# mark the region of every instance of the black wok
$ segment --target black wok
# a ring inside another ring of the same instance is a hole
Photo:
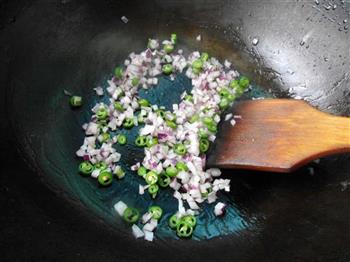
[[[47,165],[52,165],[51,173],[64,175],[64,162],[69,162],[82,138],[69,135],[79,132],[75,112],[71,113],[59,93],[65,88],[91,96],[91,88],[130,52],[142,49],[148,37],[163,37],[174,31],[183,38],[183,44],[190,49],[202,48],[222,59],[229,57],[239,71],[251,77],[256,84],[270,91],[277,97],[301,97],[320,109],[338,115],[350,115],[350,67],[348,26],[350,2],[327,1],[268,1],[88,1],[63,0],[59,1],[1,1],[1,20],[0,43],[2,135],[1,148],[1,241],[2,261],[186,261],[191,260],[218,261],[350,261],[350,188],[350,155],[345,155],[324,159],[289,175],[274,174],[261,176],[256,172],[231,171],[225,172],[232,180],[232,199],[245,216],[254,220],[254,227],[230,235],[199,241],[158,240],[153,243],[135,241],[129,232],[112,226],[108,221],[86,207],[61,177],[49,175]],[[194,39],[200,33],[204,39],[200,48]],[[130,21],[126,24],[119,19],[125,15]],[[254,38],[260,39],[257,45],[251,44]]]

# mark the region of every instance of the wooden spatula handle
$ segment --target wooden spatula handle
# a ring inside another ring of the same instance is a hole
[[[209,156],[208,161],[209,165],[227,168],[239,168],[281,172],[289,172],[314,159],[328,155],[338,153],[350,152],[350,118],[335,116],[322,112],[314,108],[303,101],[286,99],[273,99],[269,100],[247,101],[239,104],[233,108],[234,114],[241,115],[243,119],[237,119],[236,125],[232,127],[229,123],[224,123],[219,133],[218,138],[213,150]]]

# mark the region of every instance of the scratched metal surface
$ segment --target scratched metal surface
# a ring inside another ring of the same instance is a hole
[[[61,217],[67,228],[77,215],[84,225],[84,240],[75,234],[76,241],[71,241],[71,246],[64,249],[71,257],[59,252],[42,250],[50,259],[55,255],[61,258],[77,260],[75,250],[88,261],[96,261],[96,254],[108,261],[115,259],[128,260],[166,259],[180,261],[202,258],[221,260],[235,259],[239,261],[294,261],[298,260],[335,261],[348,261],[350,257],[348,246],[350,239],[346,232],[350,229],[349,182],[350,159],[348,155],[321,160],[319,164],[314,163],[292,175],[262,175],[253,172],[231,171],[226,173],[232,180],[232,199],[246,217],[253,218],[255,227],[238,233],[202,241],[158,241],[153,244],[136,242],[120,222],[115,221],[115,230],[109,226],[113,217],[101,219],[101,207],[88,205],[82,200],[86,195],[84,191],[77,191],[63,174],[71,168],[72,155],[81,142],[78,111],[73,113],[66,106],[61,90],[68,87],[74,92],[85,94],[88,100],[92,97],[92,87],[132,50],[141,50],[147,36],[164,37],[175,30],[181,36],[189,50],[196,48],[208,50],[219,58],[230,58],[239,71],[250,76],[256,84],[270,91],[277,97],[292,97],[303,98],[323,110],[336,114],[350,115],[349,60],[349,36],[348,32],[349,2],[329,1],[252,1],[157,1],[145,4],[139,0],[128,3],[109,1],[65,1],[30,1],[19,8],[15,19],[9,17],[1,30],[1,62],[5,67],[2,80],[6,87],[7,114],[11,124],[11,131],[23,156],[34,171],[41,181],[66,202],[59,210],[64,212],[51,212],[53,216]],[[203,42],[199,47],[194,39],[197,34],[202,34]],[[129,24],[124,24],[119,20],[123,14],[129,18]],[[8,257],[17,253],[11,245],[7,249]],[[24,253],[35,255],[40,245]],[[175,254],[169,258],[169,249]],[[254,46],[253,39],[258,39],[258,43]],[[105,231],[106,239],[100,237]],[[102,253],[96,250],[108,250]]]

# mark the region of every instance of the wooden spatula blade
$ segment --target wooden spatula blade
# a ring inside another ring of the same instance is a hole
[[[238,103],[232,110],[234,115],[241,115],[241,119],[237,118],[234,126],[230,125],[230,121],[224,122],[219,131],[213,150],[209,153],[207,165],[225,168],[237,168],[279,172],[290,172],[310,161],[327,155],[346,152],[350,152],[350,119],[345,117],[340,117],[334,116],[321,112],[309,105],[304,101],[288,99],[270,99],[264,100],[245,101]]]

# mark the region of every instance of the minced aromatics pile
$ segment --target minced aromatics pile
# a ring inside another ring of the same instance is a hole
[[[126,174],[118,163],[122,155],[115,150],[114,144],[134,143],[136,146],[143,147],[145,155],[142,162],[134,164],[131,168],[138,175],[144,178],[145,183],[139,186],[139,197],[148,192],[155,199],[160,190],[173,190],[178,203],[178,211],[169,219],[169,225],[179,237],[191,237],[196,224],[196,216],[200,211],[202,202],[213,203],[217,201],[217,192],[221,190],[230,191],[230,180],[220,178],[221,172],[217,168],[206,169],[206,152],[215,140],[218,124],[224,112],[232,103],[249,85],[249,80],[245,77],[239,77],[238,73],[231,68],[231,63],[226,60],[223,65],[216,59],[207,54],[196,51],[184,56],[182,49],[175,50],[177,35],[172,33],[171,39],[160,42],[154,39],[150,39],[146,50],[140,53],[131,53],[122,66],[115,68],[113,79],[109,80],[106,91],[100,87],[94,88],[98,96],[109,95],[109,103],[98,103],[92,109],[93,114],[89,123],[82,125],[86,136],[83,144],[76,154],[84,159],[78,169],[83,176],[96,178],[101,186],[109,186],[115,177],[121,180]],[[149,89],[158,84],[158,75],[166,75],[173,81],[177,74],[185,71],[187,77],[191,79],[192,89],[190,93],[183,92],[180,104],[172,104],[172,111],[167,111],[162,107],[150,104],[148,100],[138,97],[139,88]],[[120,200],[114,207],[117,213],[132,225],[132,230],[135,237],[142,237],[152,242],[154,232],[163,213],[161,207],[153,206],[141,217],[137,208],[129,207]],[[129,129],[142,124],[136,141],[128,141],[124,135],[113,135],[117,129]],[[217,216],[224,215],[225,203],[218,202],[213,211]],[[70,100],[72,106],[79,106],[83,103],[81,97],[72,96]],[[228,120],[232,118],[232,114],[227,114],[223,119]],[[143,225],[142,229],[136,224]]]

